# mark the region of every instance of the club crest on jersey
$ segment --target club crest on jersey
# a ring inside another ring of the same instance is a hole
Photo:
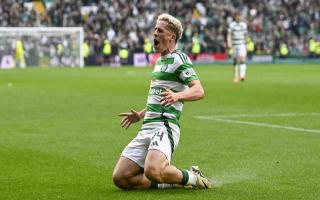
[[[168,67],[168,64],[164,64],[163,66],[162,64],[161,71],[165,72]]]

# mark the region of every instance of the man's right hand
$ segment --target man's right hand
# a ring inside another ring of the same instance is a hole
[[[129,126],[133,123],[140,121],[141,117],[142,119],[141,113],[134,110],[131,110],[131,112],[124,113],[120,113],[118,116],[122,117],[121,126],[126,129],[130,127]]]

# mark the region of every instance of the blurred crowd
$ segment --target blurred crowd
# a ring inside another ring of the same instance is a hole
[[[191,52],[193,40],[196,36],[201,46],[201,52],[214,53],[226,53],[226,37],[228,24],[232,21],[234,11],[241,11],[243,19],[248,25],[249,36],[255,44],[255,54],[275,54],[279,49],[281,43],[286,43],[291,55],[305,55],[308,51],[308,43],[311,38],[319,42],[320,24],[320,0],[205,0],[201,1],[195,0],[174,1],[168,0],[86,0],[79,1],[75,0],[55,0],[46,6],[45,12],[38,12],[25,6],[25,1],[13,0],[0,0],[0,27],[23,26],[31,27],[48,26],[63,27],[72,26],[82,26],[85,31],[85,39],[90,49],[90,54],[96,55],[101,53],[106,39],[110,42],[113,55],[121,48],[129,49],[129,53],[138,52],[143,52],[143,46],[146,38],[152,39],[152,33],[157,15],[164,12],[172,14],[181,20],[184,28],[183,36],[179,44],[180,48],[187,52]]]

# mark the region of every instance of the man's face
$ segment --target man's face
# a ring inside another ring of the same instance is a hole
[[[174,42],[174,35],[167,27],[167,22],[163,21],[160,20],[159,22],[158,20],[154,30],[154,48],[156,52],[162,53],[166,52],[169,48],[169,46],[170,42]]]
[[[236,21],[239,22],[241,21],[241,15],[236,15],[235,18]]]

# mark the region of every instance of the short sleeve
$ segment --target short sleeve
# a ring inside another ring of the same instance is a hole
[[[193,70],[193,65],[189,63],[185,63],[181,65],[180,65],[175,72],[175,73],[184,84],[187,85],[193,80],[199,80],[199,79],[194,69]]]

